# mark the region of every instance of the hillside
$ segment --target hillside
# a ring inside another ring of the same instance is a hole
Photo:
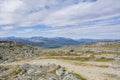
[[[84,52],[93,53],[91,52],[96,53],[101,53],[99,52],[103,53],[101,52],[105,53],[103,52],[110,53],[108,52],[113,53],[119,53],[120,51],[120,41],[111,41],[113,42],[110,41],[106,42],[91,42],[79,45],[73,46],[66,46],[59,49],[66,50],[71,50],[72,49],[77,52],[81,52],[81,53],[83,52],[86,53]]]
[[[0,58],[1,56],[0,60],[3,61],[14,61],[24,58],[42,57],[59,56],[59,58],[61,58],[65,56],[68,56],[70,58],[72,56],[77,56],[82,57],[80,56],[88,57],[88,55],[91,59],[93,56],[96,60],[96,57],[100,57],[100,58],[102,57],[109,58],[113,59],[116,58],[117,55],[120,55],[120,41],[112,42],[103,42],[87,43],[79,45],[71,46],[67,46],[59,48],[55,48],[49,49],[42,48],[28,45],[26,45],[20,42],[6,41],[0,41]],[[90,60],[89,58],[88,60]],[[51,44],[52,46],[52,43]]]
[[[20,42],[6,41],[0,41],[0,79],[2,80],[6,79],[4,80],[32,80],[30,79],[37,80],[49,80],[49,78],[58,80],[119,80],[120,78],[119,73],[120,75],[120,41],[94,42],[87,43],[78,45],[70,46],[66,46],[58,48],[42,48],[34,46],[28,45],[26,45]],[[58,66],[62,66],[61,68]],[[48,71],[51,70],[50,72]]]
[[[26,58],[30,57],[28,58],[35,56],[37,56],[40,52],[41,50],[42,49],[34,46],[26,45],[22,44],[24,43],[9,41],[0,41],[0,61],[16,61],[18,59]]]

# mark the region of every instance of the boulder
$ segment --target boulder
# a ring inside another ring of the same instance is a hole
[[[19,76],[21,75],[17,76],[14,78],[12,79],[15,80],[31,80],[33,79],[28,76]]]
[[[71,74],[66,75],[63,79],[64,80],[82,80],[80,79],[79,79],[73,75]]]
[[[35,69],[29,69],[28,71],[27,69],[27,74],[32,75],[34,75],[36,71]]]
[[[36,79],[39,80],[48,80],[48,79],[40,77],[41,78]]]
[[[60,77],[64,75],[65,71],[62,67],[58,66],[58,69],[56,71],[56,75]]]
[[[29,64],[25,63],[21,65],[20,68],[26,72],[29,70],[30,66]]]

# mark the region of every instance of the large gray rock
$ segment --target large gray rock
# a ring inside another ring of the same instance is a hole
[[[29,64],[25,63],[21,65],[20,68],[25,71],[25,72],[29,70],[30,66]]]
[[[33,79],[28,76],[15,76],[17,77],[13,78],[13,80],[31,80]]]
[[[48,79],[40,77],[41,78],[36,79],[39,80],[48,80]]]
[[[5,71],[9,69],[3,66],[0,66],[0,73],[1,73]]]
[[[80,79],[79,79],[73,75],[71,74],[66,75],[63,79],[64,80],[82,80]]]
[[[115,58],[116,63],[117,62],[120,62],[120,55],[117,55]]]
[[[30,75],[35,75],[36,70],[34,69],[30,69],[26,71],[28,72],[27,73]]]
[[[60,77],[64,75],[65,71],[62,67],[59,66],[57,70],[56,71],[56,75]]]
[[[49,80],[58,80],[58,78],[54,77],[49,77]]]

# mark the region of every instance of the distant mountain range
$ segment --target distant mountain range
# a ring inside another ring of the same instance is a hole
[[[101,42],[106,41],[117,41],[119,40],[105,39],[80,39],[76,40],[68,38],[60,37],[51,38],[41,37],[33,37],[29,38],[15,37],[3,37],[5,38],[0,38],[1,41],[5,40],[17,42],[21,42],[25,44],[34,45],[32,46],[37,46],[45,48],[55,48],[65,46],[73,45],[77,45],[90,42],[99,42],[103,41]]]

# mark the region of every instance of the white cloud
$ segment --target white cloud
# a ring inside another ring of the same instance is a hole
[[[0,6],[1,7],[0,11],[3,12],[13,12],[17,9],[20,8],[20,7],[23,3],[19,0],[4,0],[2,4]]]
[[[2,2],[1,0],[0,7],[0,25],[6,25],[11,24],[9,25],[15,24],[18,20],[19,22],[19,18],[17,17],[19,17],[18,13],[15,12],[22,7],[20,6],[24,6],[23,5],[22,1],[18,0],[3,0]]]
[[[23,26],[38,25],[40,24],[50,26],[63,26],[76,25],[81,24],[84,22],[95,20],[105,19],[110,18],[114,16],[120,16],[119,14],[120,6],[119,4],[120,2],[119,0],[113,1],[115,0],[98,0],[95,2],[88,2],[93,0],[86,0],[86,2],[81,2],[84,0],[65,0],[67,1],[59,0],[50,0],[52,1],[46,0],[30,0],[32,1],[26,0],[2,0],[0,4],[0,14],[1,12],[0,19],[0,25],[13,25],[13,24],[17,26]],[[77,1],[77,5],[76,3]],[[116,5],[113,5],[114,4]]]
[[[60,31],[62,33],[56,33],[56,37],[58,35],[62,36],[60,35],[69,34],[65,36],[67,36],[70,34],[77,34],[77,35],[82,33],[83,35],[86,34],[91,34],[91,35],[96,32],[101,32],[106,30],[106,33],[103,34],[111,33],[110,32],[110,31],[115,33],[116,29],[120,30],[120,27],[114,27],[117,25],[120,25],[118,22],[120,21],[120,4],[119,6],[120,0],[0,0],[0,30],[4,30],[7,32],[8,30],[12,30],[13,33],[23,34],[26,33],[31,33],[31,35],[35,35],[36,34],[45,36],[44,35],[44,34],[47,35],[50,33],[58,32]],[[32,27],[38,25],[44,25],[52,28],[50,29],[52,30],[42,31],[39,29]],[[108,26],[108,25],[112,24],[113,22],[115,25],[112,25],[108,28],[112,28],[107,30]],[[53,36],[55,36],[55,34],[50,34]],[[43,32],[44,33],[39,33],[39,31]],[[29,29],[25,29],[26,26]],[[17,29],[16,30],[15,32],[13,29]],[[119,18],[117,19],[112,19],[114,18]],[[23,29],[18,29],[16,28],[21,28]],[[90,26],[95,26],[95,28],[93,27]],[[81,36],[83,36],[82,35],[78,35]],[[14,26],[16,27],[11,27]],[[59,30],[58,28],[59,26]]]
[[[12,26],[3,26],[5,27],[1,27],[1,29],[6,31],[13,30],[15,28]]]
[[[35,31],[34,29],[26,29],[22,30],[16,31],[16,33],[24,34],[27,33],[31,33]]]
[[[94,25],[96,26],[82,27],[77,27],[65,28],[50,30],[46,32],[53,34],[54,34],[54,37],[59,36],[65,37],[78,38],[78,39],[81,38],[102,38],[100,39],[104,38],[108,38],[109,39],[114,37],[117,38],[115,37],[119,38],[120,30],[120,26],[119,25],[115,25],[113,29],[113,26],[98,26]]]
[[[0,31],[0,35],[2,36],[5,36],[6,34],[6,32],[4,31]]]
[[[114,16],[120,16],[119,12],[120,13],[118,10],[120,10],[120,6],[119,3],[120,1],[118,0],[116,2],[113,0],[98,0],[97,2],[91,3],[81,3],[76,5],[72,5],[57,11],[52,14],[46,18],[43,22],[45,24],[55,26],[63,26],[70,25],[74,25],[83,24],[81,23],[94,20],[105,19],[110,18]],[[114,6],[112,5],[115,4]]]

